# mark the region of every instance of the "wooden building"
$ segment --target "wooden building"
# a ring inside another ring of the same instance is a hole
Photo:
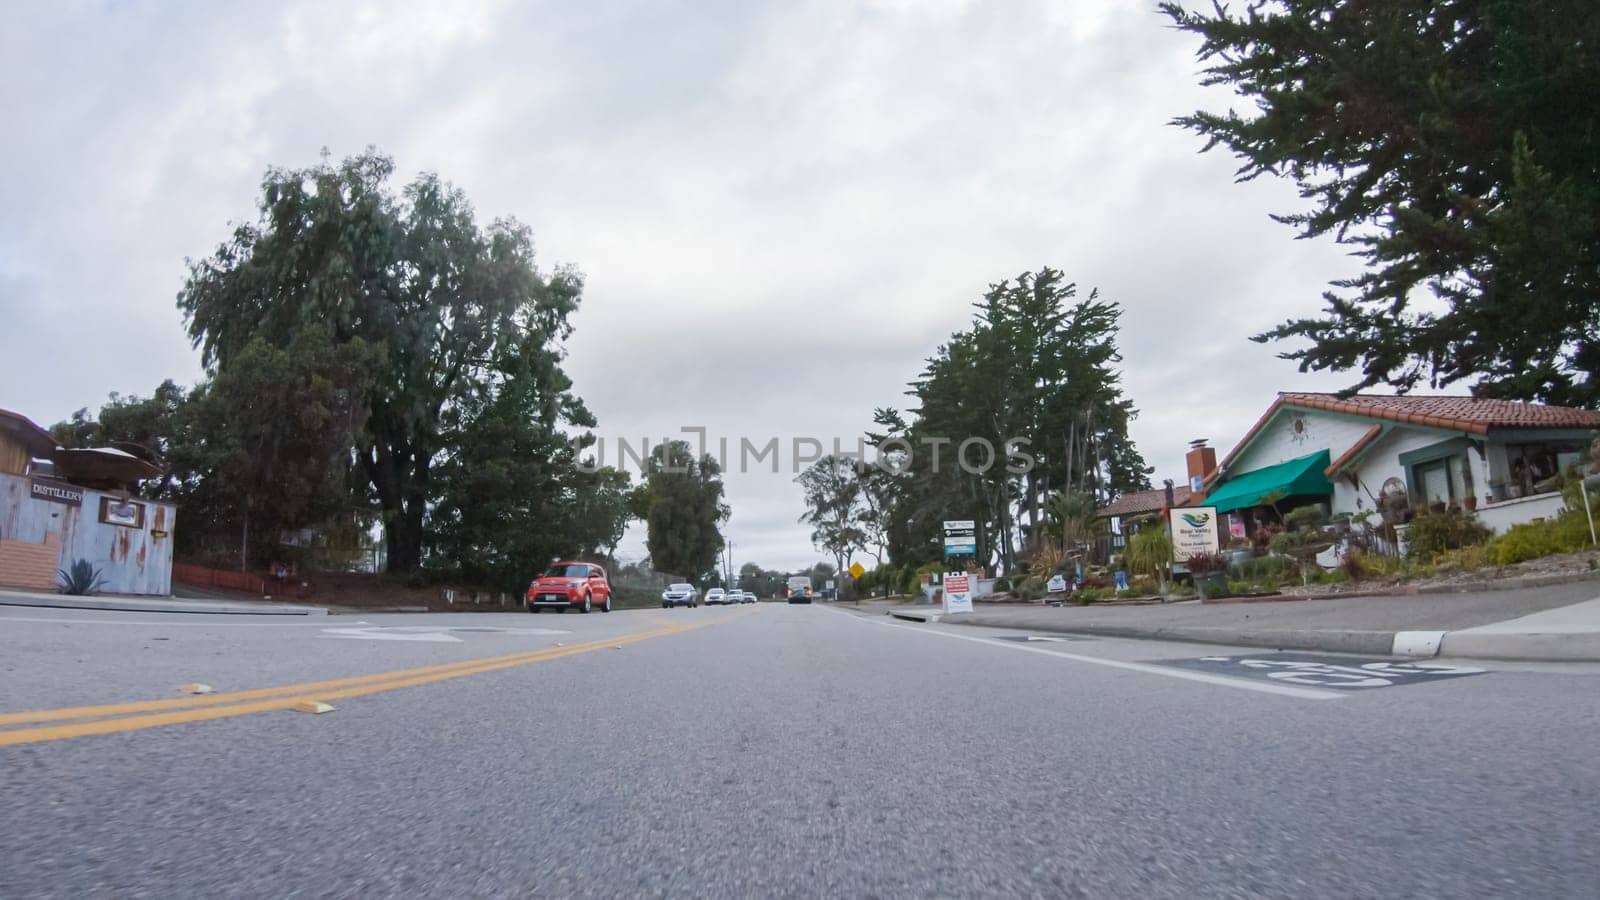
[[[84,559],[100,573],[103,592],[166,596],[170,592],[175,506],[137,497],[138,481],[161,473],[158,466],[114,448],[61,451],[49,433],[20,414],[0,409],[0,586],[50,592],[58,586],[58,571]]]

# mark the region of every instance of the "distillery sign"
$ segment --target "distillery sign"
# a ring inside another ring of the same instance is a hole
[[[35,478],[31,480],[30,495],[34,499],[78,507],[82,505],[84,494],[83,489],[66,483],[49,479]]]

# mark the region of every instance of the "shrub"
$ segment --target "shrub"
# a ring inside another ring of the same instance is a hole
[[[1297,508],[1284,515],[1284,524],[1289,530],[1296,531],[1320,528],[1329,523],[1329,515],[1327,509],[1320,503]]]
[[[88,560],[79,558],[69,568],[58,571],[59,578],[58,591],[63,594],[83,596],[97,593],[104,584],[100,570],[94,568]]]
[[[1341,567],[1347,577],[1353,580],[1378,577],[1392,577],[1400,572],[1402,563],[1399,558],[1360,549],[1352,549],[1341,559]]]
[[[1036,575],[1029,577],[1023,581],[1017,591],[1017,596],[1021,599],[1027,601],[1037,600],[1046,595],[1046,579]]]
[[[1581,510],[1567,512],[1554,519],[1514,526],[1494,541],[1489,554],[1494,564],[1502,566],[1559,553],[1580,551],[1590,546],[1588,525]]]
[[[1160,576],[1173,556],[1173,545],[1170,537],[1164,528],[1156,527],[1149,527],[1135,534],[1129,541],[1124,556],[1129,574]]]
[[[1250,537],[1255,551],[1259,554],[1266,553],[1274,537],[1284,531],[1280,526],[1273,524],[1267,524],[1259,527]]]
[[[1236,567],[1241,577],[1248,581],[1275,586],[1293,577],[1297,569],[1293,560],[1280,556],[1264,556],[1248,560]]]
[[[1412,522],[1406,534],[1408,555],[1422,559],[1430,559],[1447,551],[1487,542],[1493,534],[1473,516],[1458,510],[1448,510],[1443,512],[1434,512],[1416,517]]]
[[[1228,558],[1221,554],[1202,554],[1191,554],[1186,560],[1185,565],[1190,573],[1198,575],[1216,571],[1221,571],[1227,568]]]
[[[1033,574],[1042,574],[1047,577],[1061,565],[1065,557],[1064,549],[1052,542],[1044,541],[1031,557],[1029,572]]]
[[[1323,570],[1319,569],[1310,574],[1308,579],[1309,583],[1326,585],[1343,583],[1349,580],[1348,575],[1341,569]]]
[[[1092,587],[1085,587],[1077,590],[1070,596],[1074,601],[1085,605],[1102,599],[1115,593],[1110,588]]]

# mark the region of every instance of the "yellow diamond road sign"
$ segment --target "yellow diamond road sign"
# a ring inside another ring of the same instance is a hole
[[[854,562],[848,570],[849,574],[854,578],[860,578],[866,571],[860,562]]]

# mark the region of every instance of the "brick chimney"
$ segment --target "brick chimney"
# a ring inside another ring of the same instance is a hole
[[[1189,486],[1193,494],[1198,495],[1202,490],[1195,479],[1204,480],[1212,475],[1217,467],[1216,451],[1207,444],[1207,439],[1201,438],[1190,442],[1190,449],[1186,455],[1186,466]]]

